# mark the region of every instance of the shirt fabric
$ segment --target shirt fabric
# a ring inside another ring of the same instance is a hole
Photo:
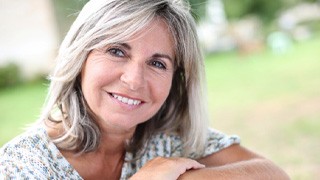
[[[59,150],[50,139],[46,131],[43,127],[37,127],[26,132],[15,138],[3,146],[0,150],[0,179],[72,179],[83,179],[67,160],[63,156]],[[125,161],[123,165],[120,179],[123,180],[130,178],[135,173],[147,162],[152,159],[159,156],[164,157],[182,157],[182,140],[178,135],[174,134],[160,133],[152,136],[143,154],[138,158],[131,153],[127,152],[125,155]],[[193,159],[210,155],[234,144],[240,143],[239,137],[235,136],[228,136],[218,131],[208,128],[208,134],[207,145],[204,153],[200,155],[195,152],[191,153],[188,157]],[[138,160],[132,161],[129,160],[137,159]]]

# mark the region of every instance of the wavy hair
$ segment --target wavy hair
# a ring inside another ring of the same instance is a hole
[[[160,132],[179,133],[184,143],[184,155],[187,156],[191,151],[200,153],[204,150],[208,117],[205,93],[204,64],[199,45],[194,20],[190,12],[190,6],[182,0],[91,0],[86,4],[69,30],[60,47],[55,68],[50,76],[50,83],[48,95],[40,118],[47,126],[49,121],[61,124],[64,129],[62,135],[53,138],[54,143],[61,149],[76,151],[80,153],[94,151],[100,144],[100,130],[95,121],[94,115],[90,110],[82,93],[79,75],[90,51],[113,43],[126,41],[134,34],[146,26],[156,18],[161,18],[167,23],[175,44],[175,70],[170,92],[165,102],[157,113],[147,121],[138,125],[132,139],[127,145],[127,150],[136,153],[141,151],[143,145],[154,134]]]

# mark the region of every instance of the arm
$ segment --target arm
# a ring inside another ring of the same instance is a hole
[[[129,179],[132,180],[148,179],[157,180],[174,180],[178,179],[179,176],[183,174],[187,171],[191,169],[197,169],[204,168],[204,165],[203,165],[196,161],[191,159],[185,158],[174,158],[156,157],[148,162],[135,174]]]
[[[202,164],[206,165],[206,168],[188,171],[180,176],[179,179],[236,179],[289,179],[288,175],[282,170],[270,161],[244,148],[239,145],[232,145],[232,146],[213,154],[206,157],[198,160]]]

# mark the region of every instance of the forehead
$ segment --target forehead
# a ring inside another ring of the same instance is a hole
[[[151,34],[155,36],[155,37],[164,38],[167,40],[169,40],[172,45],[174,43],[173,39],[174,39],[169,26],[168,25],[166,21],[161,18],[155,18],[146,25],[142,27],[131,35],[127,40],[128,42],[136,40],[142,38]]]
[[[106,30],[106,32],[101,32],[100,37],[95,39],[91,42],[92,46],[91,45],[90,50],[101,48],[114,44],[125,43],[131,44],[131,43],[142,39],[149,35],[150,45],[149,48],[152,48],[151,44],[156,47],[162,47],[168,51],[170,51],[172,55],[171,54],[172,59],[177,59],[175,58],[176,52],[176,46],[175,39],[173,35],[172,31],[165,19],[160,17],[155,17],[144,25],[136,24],[131,24],[130,22],[122,24],[120,28],[115,27],[110,29]],[[133,30],[132,27],[136,27]],[[150,37],[151,33],[151,39]]]
[[[173,40],[172,35],[166,22],[160,19],[156,19],[152,21],[148,24],[148,25],[144,27],[139,31],[137,32],[131,37],[130,38],[127,43],[134,45],[133,49],[137,49],[141,52],[151,55],[152,54],[162,54],[168,56],[171,61],[173,62],[175,58],[175,49]]]
[[[148,44],[149,46],[144,47],[146,48],[153,49],[154,47],[155,51],[157,49],[168,51],[166,52],[170,54],[173,59],[175,55],[175,44],[173,36],[169,27],[166,21],[160,18],[156,18],[129,37],[125,42],[129,43],[142,43],[143,40],[143,42]]]

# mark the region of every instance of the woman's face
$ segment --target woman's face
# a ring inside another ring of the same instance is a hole
[[[97,118],[96,120],[104,130],[115,130],[134,131],[136,125],[145,121],[152,117],[160,108],[166,99],[170,91],[174,68],[174,47],[173,40],[166,24],[161,20],[154,20],[152,23],[132,37],[126,42],[119,42],[100,49],[94,50],[89,54],[81,73],[81,85],[84,96],[89,106]]]

